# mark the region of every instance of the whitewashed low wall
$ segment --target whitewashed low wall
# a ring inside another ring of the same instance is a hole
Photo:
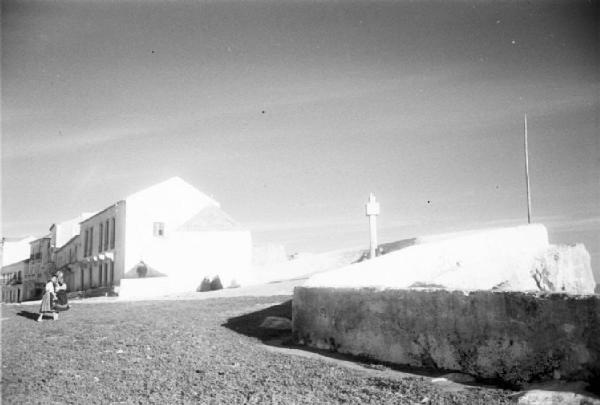
[[[380,288],[408,288],[422,285],[437,286],[452,290],[487,290],[495,288],[511,291],[533,291],[546,290],[535,277],[554,280],[552,291],[561,291],[582,294],[593,293],[595,284],[591,269],[589,255],[583,246],[558,248],[556,255],[561,259],[539,262],[551,249],[546,229],[543,225],[537,224],[428,238],[418,244],[367,261],[315,275],[304,286],[311,287],[330,287],[353,288],[369,287]],[[560,278],[553,275],[560,269]]]
[[[169,277],[152,277],[150,278],[122,279],[118,288],[118,293],[119,299],[127,300],[134,299],[151,298],[158,297],[170,294],[195,291],[197,286],[187,280],[180,280]]]
[[[345,249],[319,254],[301,254],[294,259],[266,266],[256,266],[252,268],[253,284],[257,284],[308,277],[313,274],[347,266],[359,260],[362,254],[362,250],[358,249]]]

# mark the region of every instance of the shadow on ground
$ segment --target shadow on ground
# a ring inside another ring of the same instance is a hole
[[[16,314],[17,316],[21,316],[35,321],[38,319],[39,315],[39,313],[37,312],[23,311],[23,310]]]
[[[241,334],[261,340],[265,345],[276,347],[299,350],[304,352],[327,357],[331,359],[339,360],[353,363],[358,367],[382,371],[388,370],[415,375],[430,377],[439,377],[452,371],[447,370],[429,369],[404,366],[383,362],[366,357],[341,353],[330,350],[318,349],[296,344],[293,339],[291,330],[278,330],[259,327],[266,318],[271,316],[292,319],[292,300],[288,300],[280,304],[272,306],[264,309],[228,319],[222,326]]]
[[[260,327],[265,318],[271,316],[292,319],[292,300],[288,300],[280,304],[272,306],[264,309],[228,319],[223,326],[241,334],[259,339],[266,345],[285,350],[299,350],[306,356],[322,356],[333,360],[342,362],[353,368],[369,369],[391,378],[397,377],[401,374],[433,378],[444,377],[451,382],[459,383],[463,388],[454,387],[451,389],[468,389],[468,387],[477,387],[498,388],[518,391],[538,388],[553,391],[574,391],[587,396],[591,395],[595,399],[599,393],[596,388],[584,383],[574,388],[573,383],[550,382],[542,384],[538,387],[528,384],[524,387],[508,385],[502,381],[490,379],[464,380],[468,376],[455,371],[432,368],[420,368],[379,361],[366,357],[340,353],[335,351],[318,349],[296,344],[293,339],[291,330],[275,330]]]
[[[222,325],[238,333],[259,339],[265,343],[269,343],[275,339],[282,341],[286,345],[292,343],[292,335],[291,330],[278,330],[263,328],[259,327],[266,317],[271,316],[286,318],[291,320],[292,316],[292,300],[287,300],[281,304],[272,306],[259,311],[249,313],[228,319],[226,323]]]

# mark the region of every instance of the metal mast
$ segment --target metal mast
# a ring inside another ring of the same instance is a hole
[[[525,173],[526,181],[527,203],[527,216],[528,224],[532,223],[531,222],[531,204],[530,187],[529,172],[528,149],[528,136],[527,113],[524,116],[524,140],[525,162]]]

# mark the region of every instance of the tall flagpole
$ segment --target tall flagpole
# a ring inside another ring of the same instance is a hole
[[[531,222],[531,206],[530,187],[529,172],[528,149],[528,135],[527,116],[525,113],[524,118],[524,125],[525,129],[524,134],[524,139],[525,161],[525,171],[526,181],[527,203],[527,214],[528,224],[532,223]]]

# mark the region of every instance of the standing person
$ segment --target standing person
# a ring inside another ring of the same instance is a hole
[[[57,299],[56,306],[55,304],[55,309],[59,311],[64,311],[69,309],[67,293],[67,285],[64,281],[64,275],[62,271],[57,271],[57,285],[55,291]]]
[[[55,286],[58,281],[57,275],[53,275],[50,281],[46,285],[44,295],[43,295],[40,307],[40,314],[37,320],[39,322],[43,321],[43,316],[47,314],[52,315],[55,320],[57,319],[57,313],[53,309],[55,299],[56,301]]]

